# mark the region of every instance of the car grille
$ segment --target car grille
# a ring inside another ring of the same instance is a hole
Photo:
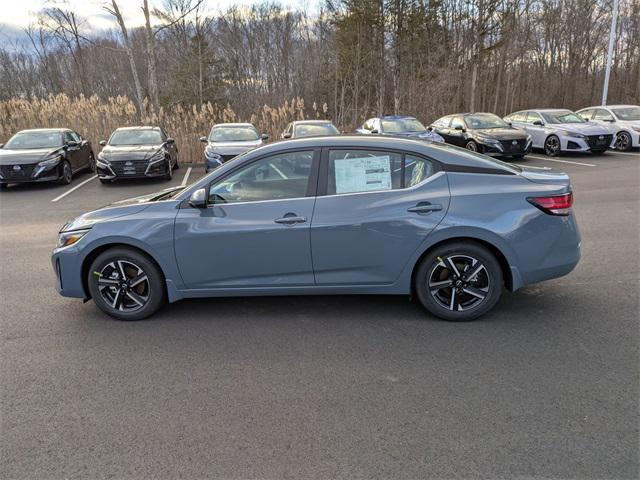
[[[602,149],[606,149],[611,144],[613,136],[612,134],[607,135],[594,135],[585,137],[590,148]]]
[[[0,171],[4,179],[15,179],[15,180],[31,178],[35,165],[33,164],[28,164],[24,165],[20,165],[20,169],[16,170],[13,165],[4,165],[0,166]]]
[[[526,138],[516,140],[516,144],[513,144],[513,140],[508,140],[500,141],[501,144],[505,153],[512,152],[520,152],[524,151],[526,144]]]
[[[111,167],[114,173],[118,176],[144,176],[145,173],[149,164],[149,160],[130,160],[126,161],[111,161]]]

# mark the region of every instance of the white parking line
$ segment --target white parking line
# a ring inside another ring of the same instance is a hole
[[[632,156],[640,159],[640,154],[631,152],[625,152],[611,151],[607,151],[607,154],[611,154],[622,155]]]
[[[188,168],[184,176],[180,185],[181,186],[183,187],[186,186],[189,176],[192,170],[192,167],[188,167]]]
[[[595,167],[598,165],[588,163],[578,162],[565,160],[553,159],[551,158],[532,155],[528,154],[525,158],[532,158],[547,161],[562,163],[578,165],[591,167]]]
[[[87,183],[96,178],[97,178],[97,175],[94,175],[79,184],[68,190],[62,194],[50,201],[52,202],[56,202],[65,197],[74,191],[78,189]]]

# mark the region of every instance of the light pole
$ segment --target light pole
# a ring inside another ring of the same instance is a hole
[[[606,106],[607,102],[608,88],[609,82],[613,51],[615,39],[617,21],[618,11],[618,0],[613,0],[613,6],[611,26],[609,40],[607,60],[605,74],[604,84],[602,98],[602,106]]]

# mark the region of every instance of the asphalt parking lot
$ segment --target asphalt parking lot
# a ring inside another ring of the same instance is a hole
[[[107,318],[92,304],[57,296],[49,257],[61,225],[78,214],[118,200],[195,180],[204,174],[202,167],[178,169],[172,181],[132,182],[104,186],[87,173],[68,186],[23,185],[0,192],[1,377],[2,409],[0,477],[5,478],[308,478],[639,478],[639,400],[640,153],[611,153],[601,156],[582,155],[550,159],[535,153],[519,163],[568,171],[574,184],[575,210],[583,237],[582,261],[570,276],[505,294],[493,312],[479,321],[462,325],[434,320],[405,297],[289,297],[189,300],[170,305],[147,321],[128,323]]]

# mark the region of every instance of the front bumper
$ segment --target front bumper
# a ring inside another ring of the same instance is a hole
[[[502,157],[523,156],[532,152],[532,142],[518,143],[514,145],[508,141],[504,141],[498,146],[497,144],[481,143],[484,150],[482,153],[492,157]]]
[[[613,135],[608,134],[606,135],[588,136],[584,138],[575,137],[563,135],[559,136],[562,151],[571,152],[579,152],[604,151],[615,146],[615,140]],[[604,137],[601,139],[598,137]]]
[[[65,297],[82,298],[88,298],[83,283],[83,277],[82,266],[83,258],[76,246],[74,245],[67,247],[53,249],[51,260],[55,276],[55,284],[57,292]]]
[[[96,172],[99,178],[105,180],[111,180],[127,178],[150,178],[161,177],[167,174],[170,167],[170,159],[158,160],[160,161],[151,162],[147,160],[115,161],[107,163],[100,161],[96,163]]]
[[[21,167],[20,170],[13,170],[14,165],[3,165],[0,169],[0,184],[34,183],[56,181],[60,178],[59,169],[59,165],[55,165],[47,169],[39,171],[37,164],[16,164]]]

